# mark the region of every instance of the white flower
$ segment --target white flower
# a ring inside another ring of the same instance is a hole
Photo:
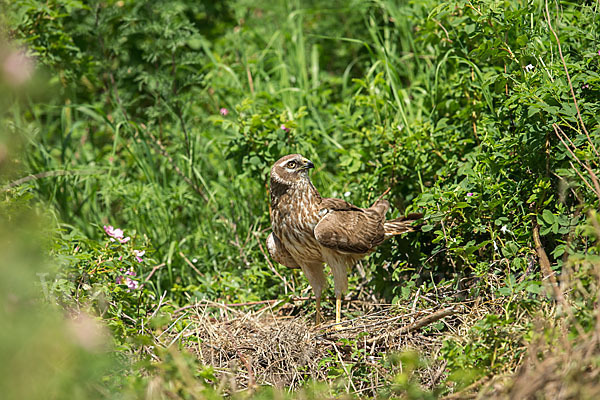
[[[350,191],[346,191],[344,194],[344,197],[348,197],[352,194],[351,193]]]
[[[528,65],[524,67],[527,72],[529,72],[533,71],[534,67],[532,64],[528,64]]]
[[[134,249],[133,251],[135,255],[135,257],[138,262],[142,262],[143,261],[142,257],[145,253],[145,251],[136,250]]]
[[[135,290],[139,288],[139,282],[134,280],[127,277],[125,278],[125,282],[128,287],[128,292],[131,290]]]

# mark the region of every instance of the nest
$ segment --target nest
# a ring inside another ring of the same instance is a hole
[[[256,302],[267,304],[260,310],[245,310],[241,307],[205,301],[185,308],[193,314],[193,324],[185,332],[187,347],[206,365],[212,366],[221,381],[226,381],[230,391],[235,391],[262,385],[293,389],[307,381],[344,382],[350,392],[375,395],[378,389],[390,384],[389,379],[402,370],[402,365],[391,363],[383,363],[382,359],[388,355],[410,350],[418,353],[420,357],[435,359],[441,345],[440,330],[430,326],[435,323],[444,320],[444,328],[462,323],[455,317],[461,306],[449,305],[422,310],[416,310],[406,307],[357,301],[347,303],[359,317],[347,320],[337,329],[331,324],[316,327],[310,317],[288,315],[298,311],[292,302],[278,308],[273,302]],[[434,388],[443,375],[445,365],[438,361],[426,365],[418,371],[423,388]],[[365,367],[368,371],[366,380],[363,368],[361,379],[353,379],[353,375],[358,367]],[[344,366],[339,375],[332,374],[331,366],[338,368]]]
[[[181,319],[185,310],[189,325],[172,339],[171,343],[183,336],[182,343],[206,365],[214,368],[220,381],[219,391],[231,393],[260,385],[268,385],[292,391],[309,381],[326,382],[330,387],[344,385],[346,392],[373,397],[391,395],[400,373],[405,375],[398,381],[417,383],[423,390],[435,393],[446,374],[446,363],[439,355],[443,341],[449,339],[464,343],[484,337],[485,333],[473,337],[471,328],[488,314],[503,315],[503,297],[457,301],[468,297],[462,290],[449,295],[437,287],[436,296],[424,295],[418,291],[410,301],[403,305],[378,304],[374,301],[346,300],[344,314],[348,318],[335,330],[333,324],[314,326],[311,316],[302,314],[309,299],[269,300],[240,304],[224,304],[207,301],[183,307],[175,311]],[[511,345],[506,350],[505,363],[466,387],[455,385],[450,380],[444,383],[445,399],[482,398],[506,399],[517,398],[598,398],[600,394],[600,368],[597,361],[600,356],[600,302],[589,293],[596,293],[600,284],[595,284],[589,292],[581,285],[567,292],[569,285],[563,282],[558,300],[541,302],[537,313],[507,327],[503,334],[515,335],[504,342]],[[411,351],[426,362],[394,362],[394,354]],[[576,312],[589,311],[587,326],[576,319]],[[533,339],[524,337],[528,324],[533,322],[536,326]],[[600,266],[593,264],[595,274],[587,274],[600,277]],[[567,273],[563,272],[562,279],[567,281]],[[500,282],[495,282],[493,287],[501,287]],[[579,333],[572,338],[573,328]]]
[[[210,365],[223,375],[235,376],[235,387],[240,388],[252,387],[257,384],[264,384],[279,387],[293,386],[305,378],[305,375],[318,370],[318,361],[326,351],[313,340],[314,330],[304,319],[278,318],[270,316],[258,317],[249,312],[242,315],[232,316],[230,312],[224,312],[224,318],[217,319],[205,314],[197,322],[193,335],[199,339],[198,346],[192,349],[205,365]]]

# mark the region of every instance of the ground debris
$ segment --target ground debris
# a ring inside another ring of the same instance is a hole
[[[258,383],[282,387],[292,385],[302,379],[303,371],[318,371],[316,363],[324,353],[324,349],[312,339],[314,331],[303,319],[277,318],[270,316],[257,317],[250,312],[242,316],[229,319],[217,319],[205,316],[199,319],[193,333],[199,340],[195,351],[205,364],[214,366],[217,371],[236,372],[238,387],[247,387]],[[321,376],[310,376],[315,379]]]
[[[229,379],[232,390],[241,390],[258,385],[269,385],[282,388],[294,388],[309,380],[335,382],[336,377],[330,374],[331,365],[341,366],[350,391],[373,395],[394,375],[395,365],[383,365],[382,359],[387,355],[411,350],[428,359],[436,355],[441,345],[441,331],[427,326],[444,319],[446,328],[462,322],[454,315],[462,311],[460,306],[448,305],[418,311],[402,306],[370,303],[364,313],[355,318],[343,321],[341,328],[334,329],[334,324],[326,324],[316,327],[309,316],[290,316],[268,310],[243,310],[238,307],[211,302],[206,302],[185,309],[193,315],[193,323],[184,333],[186,347],[198,357],[204,365],[211,365],[222,379]],[[424,387],[434,387],[444,373],[444,364],[440,361],[434,361],[420,372]],[[363,372],[360,380],[353,381],[354,368],[364,367],[370,370],[367,381]]]

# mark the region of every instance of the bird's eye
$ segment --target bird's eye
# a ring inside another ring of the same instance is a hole
[[[289,163],[288,161],[287,168],[294,169],[296,167],[297,163],[294,161],[290,161]]]

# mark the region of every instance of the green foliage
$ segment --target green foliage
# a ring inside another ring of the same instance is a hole
[[[287,153],[300,152],[317,164],[312,180],[323,195],[342,197],[360,206],[368,205],[390,187],[391,218],[413,210],[426,213],[420,233],[392,239],[364,263],[371,286],[388,301],[409,301],[416,291],[433,297],[440,287],[462,289],[468,298],[502,299],[503,305],[474,325],[466,337],[446,340],[441,352],[450,370],[466,376],[463,383],[490,372],[498,372],[521,355],[530,324],[520,325],[518,315],[532,315],[548,302],[537,262],[534,229],[538,227],[542,243],[556,272],[577,261],[589,272],[597,254],[595,230],[589,224],[590,212],[599,208],[600,80],[599,17],[597,4],[560,1],[546,10],[544,2],[477,0],[430,1],[333,1],[325,8],[318,1],[131,1],[22,0],[1,2],[0,34],[26,49],[37,65],[37,73],[16,84],[16,71],[6,67],[15,48],[0,43],[0,194],[7,214],[20,221],[31,204],[46,218],[43,252],[52,254],[53,266],[42,271],[47,299],[69,310],[81,310],[103,316],[122,351],[134,354],[169,320],[171,310],[201,298],[240,302],[299,295],[307,283],[300,273],[269,263],[264,244],[269,226],[266,172],[274,160]],[[140,356],[175,396],[209,396],[202,386],[184,389],[191,376],[212,384],[211,372],[178,353],[163,352],[155,364]],[[389,380],[387,396],[425,397],[409,369]],[[591,330],[593,301],[581,297],[575,315]],[[133,239],[127,243],[111,242],[102,228],[105,224],[121,228]],[[360,376],[367,374],[358,346],[350,370]],[[139,390],[149,381],[131,370],[128,382]],[[345,371],[332,354],[331,375],[344,380]],[[583,272],[575,277],[593,294],[594,282]],[[139,289],[128,288],[126,271],[135,271]],[[85,363],[87,352],[65,346]],[[147,251],[140,263],[132,250]],[[39,279],[27,273],[15,280]],[[181,333],[185,320],[172,327]],[[33,258],[37,251],[22,251]]]
[[[422,268],[454,278],[472,272],[483,277],[494,263],[508,262],[515,273],[524,272],[532,246],[532,225],[536,220],[554,258],[563,255],[567,236],[581,221],[580,215],[598,201],[578,177],[578,165],[552,130],[553,122],[570,135],[580,160],[594,162],[592,146],[598,146],[598,96],[593,89],[599,63],[593,49],[593,33],[563,26],[558,19],[570,74],[592,141],[587,140],[575,113],[567,80],[541,6],[516,3],[467,2],[397,6],[386,2],[321,10],[289,3],[258,11],[244,3],[124,2],[93,4],[56,1],[51,7],[33,2],[12,2],[8,21],[42,64],[62,78],[47,83],[59,95],[33,106],[24,120],[44,121],[33,135],[27,165],[31,173],[67,169],[74,174],[34,182],[38,194],[54,203],[63,218],[92,239],[100,236],[94,224],[111,224],[146,233],[157,252],[157,260],[168,264],[156,274],[155,294],[191,292],[253,300],[256,293],[274,296],[265,259],[257,242],[265,239],[257,233],[268,227],[266,173],[272,162],[284,153],[301,152],[317,162],[316,185],[328,196],[347,194],[349,200],[366,205],[388,186],[395,213],[419,209],[427,214],[422,235],[413,235],[374,259],[372,273],[381,286],[389,289],[390,275],[375,266],[389,259],[410,271]],[[586,7],[568,6],[559,17],[593,26],[598,17]],[[334,37],[329,28],[345,12],[350,20],[367,24],[357,36],[346,26]],[[199,275],[189,268],[182,255],[199,260]],[[394,283],[411,278],[405,274],[391,274]],[[234,226],[238,246],[227,241]],[[227,278],[218,285],[208,284],[223,275]],[[243,287],[248,279],[256,283],[252,289]],[[399,296],[399,284],[387,294]],[[220,107],[229,110],[226,116],[218,115]]]
[[[56,247],[50,252],[54,257],[55,270],[48,275],[41,276],[44,291],[51,301],[68,308],[75,305],[93,314],[101,315],[111,328],[113,333],[122,340],[136,336],[140,330],[141,325],[151,323],[144,316],[149,315],[149,309],[153,308],[155,298],[151,295],[153,282],[144,280],[144,275],[150,275],[147,265],[151,259],[146,258],[146,253],[141,258],[134,252],[150,252],[150,248],[143,245],[134,247],[133,243],[141,241],[135,234],[132,239],[121,244],[118,239],[107,236],[103,242],[92,241],[72,231],[68,234],[62,233],[54,242]]]

